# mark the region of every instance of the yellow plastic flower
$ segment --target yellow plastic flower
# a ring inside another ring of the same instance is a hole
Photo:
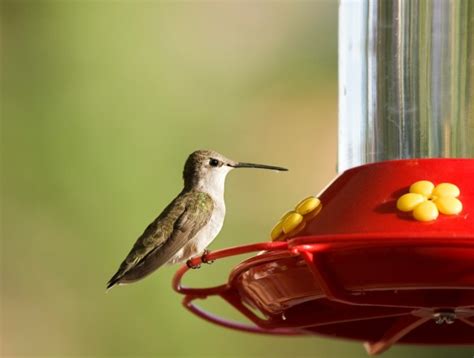
[[[318,214],[322,207],[320,200],[315,197],[311,196],[306,198],[297,204],[294,210],[287,212],[277,223],[272,230],[270,236],[273,241],[281,241],[295,235],[305,227],[307,221]]]
[[[409,193],[403,195],[397,200],[397,209],[404,212],[412,212],[413,216],[416,220],[426,222],[436,220],[440,212],[445,215],[457,215],[462,211],[463,207],[461,201],[457,198],[460,194],[460,190],[456,185],[449,183],[442,183],[435,186],[432,182],[425,180],[415,182],[410,186]]]

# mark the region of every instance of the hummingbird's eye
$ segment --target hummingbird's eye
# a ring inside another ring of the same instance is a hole
[[[219,165],[219,161],[216,159],[211,158],[209,162],[209,165],[213,167],[217,167]]]

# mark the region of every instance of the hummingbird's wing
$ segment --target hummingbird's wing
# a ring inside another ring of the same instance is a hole
[[[199,230],[207,224],[211,217],[213,210],[213,201],[209,194],[195,190],[187,192],[183,192],[172,202],[168,206],[145,230],[143,234],[138,238],[135,244],[115,275],[110,280],[107,285],[107,289],[118,283],[133,282],[139,280],[157,269],[168,261],[192,238],[196,235]]]

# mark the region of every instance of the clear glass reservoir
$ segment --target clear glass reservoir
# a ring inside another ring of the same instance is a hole
[[[367,163],[394,159],[436,157],[474,157],[474,0],[400,0],[396,1],[376,0],[340,0],[339,27],[339,171]]]

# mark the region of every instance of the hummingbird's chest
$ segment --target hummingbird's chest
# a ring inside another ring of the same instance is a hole
[[[197,253],[200,253],[205,250],[208,245],[213,241],[220,231],[223,225],[226,212],[224,197],[224,184],[223,183],[216,183],[210,187],[206,188],[205,192],[210,195],[213,201],[213,210],[209,221],[195,236],[190,242],[190,246],[196,246],[192,249]]]
[[[190,238],[187,244],[180,250],[177,253],[168,263],[172,264],[177,263],[184,262],[195,256],[201,255],[216,237],[222,228],[225,216],[225,204],[223,200],[219,201],[214,201],[214,206],[213,211],[209,220],[195,235],[194,237]]]
[[[205,249],[215,238],[218,234],[222,228],[224,222],[225,214],[225,205],[223,201],[219,204],[215,204],[213,212],[209,221],[196,235],[191,241],[196,247],[196,251],[199,253],[205,250]]]

